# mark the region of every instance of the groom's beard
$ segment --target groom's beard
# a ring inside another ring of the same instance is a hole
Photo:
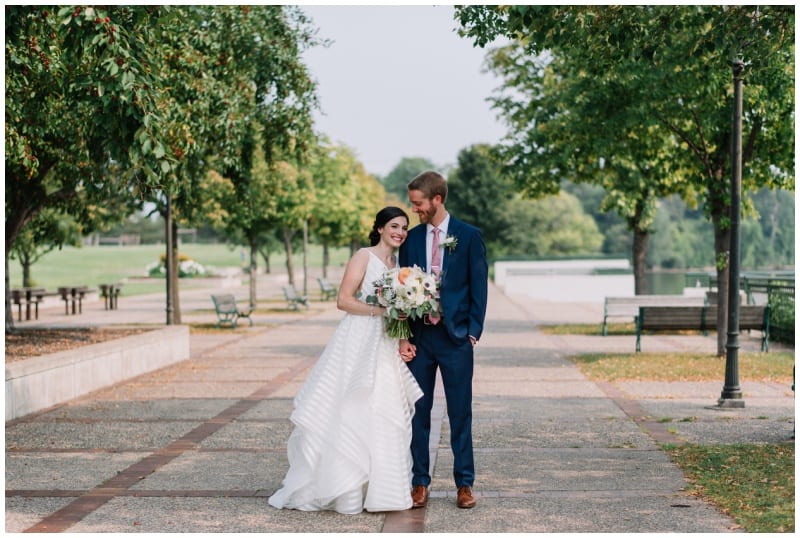
[[[431,208],[426,211],[417,213],[421,224],[427,224],[431,222],[436,213],[436,208]]]

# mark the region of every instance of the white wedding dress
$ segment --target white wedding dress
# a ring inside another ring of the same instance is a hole
[[[280,489],[268,499],[273,507],[306,510],[333,510],[346,514],[356,514],[364,510],[375,512],[409,509],[412,504],[410,495],[412,462],[410,453],[411,425],[415,402],[423,393],[398,353],[398,341],[385,335],[382,316],[345,315],[296,397],[291,419],[295,426],[288,442],[287,450],[290,467]],[[372,283],[381,277],[386,267],[370,250],[370,258],[361,287],[361,297],[373,294]]]

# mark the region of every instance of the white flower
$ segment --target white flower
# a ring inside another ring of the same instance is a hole
[[[386,307],[387,322],[386,327],[389,336],[395,338],[407,338],[411,335],[407,319],[419,319],[426,314],[436,314],[439,310],[439,292],[435,278],[423,271],[417,266],[392,269],[385,272],[381,279],[374,282],[375,294],[366,297],[366,303]],[[406,319],[399,319],[402,314]]]
[[[458,240],[456,236],[448,235],[444,240],[440,242],[440,246],[447,249],[451,253],[457,246]]]

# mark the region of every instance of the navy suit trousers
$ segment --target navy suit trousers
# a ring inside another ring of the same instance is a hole
[[[473,485],[475,475],[472,442],[472,381],[474,365],[474,351],[468,338],[461,346],[453,342],[448,335],[443,323],[428,325],[417,323],[413,326],[414,336],[412,340],[416,347],[416,357],[407,364],[425,395],[416,402],[415,414],[412,421],[413,436],[411,449],[414,463],[412,485],[429,485],[431,481],[430,470],[429,438],[437,368],[441,373],[451,431],[450,442],[454,457],[453,476],[457,487]]]

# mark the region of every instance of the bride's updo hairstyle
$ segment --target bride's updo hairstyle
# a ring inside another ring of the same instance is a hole
[[[401,216],[405,218],[408,223],[409,217],[404,210],[398,207],[392,206],[387,206],[378,212],[376,215],[372,230],[369,235],[370,246],[374,246],[378,244],[380,240],[380,234],[378,230],[384,228],[387,223],[393,219]]]

